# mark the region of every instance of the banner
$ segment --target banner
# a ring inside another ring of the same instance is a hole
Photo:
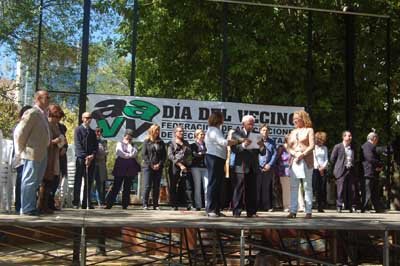
[[[260,124],[268,124],[271,138],[275,139],[277,144],[283,143],[283,137],[292,130],[293,126],[292,117],[295,110],[303,109],[303,107],[293,107],[283,106],[261,105],[226,102],[204,101],[158,98],[126,96],[89,94],[89,109],[92,113],[93,120],[91,126],[94,127],[98,126],[103,129],[103,136],[108,139],[122,140],[124,132],[127,128],[134,130],[134,136],[137,141],[143,141],[147,134],[148,128],[154,123],[160,125],[161,129],[161,138],[166,142],[170,141],[173,137],[173,129],[180,124],[184,128],[185,134],[185,139],[190,141],[194,139],[194,133],[197,128],[206,131],[208,127],[208,117],[212,112],[219,111],[224,114],[224,123],[221,129],[226,134],[231,129],[235,129],[241,126],[242,117],[249,114],[255,117],[255,131],[258,132]]]

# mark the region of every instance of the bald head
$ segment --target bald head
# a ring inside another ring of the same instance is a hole
[[[88,126],[90,124],[92,117],[90,112],[84,112],[82,115],[82,120],[83,124],[84,124]]]
[[[43,90],[39,90],[35,93],[34,98],[34,100],[35,104],[41,108],[42,110],[46,110],[47,109],[49,105],[50,97],[47,91]]]

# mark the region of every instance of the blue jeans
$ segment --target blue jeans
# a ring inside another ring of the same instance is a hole
[[[37,210],[36,205],[37,207],[37,198],[36,194],[39,187],[43,178],[46,169],[47,163],[47,152],[42,161],[38,161],[26,160],[24,162],[24,166],[22,175],[21,186],[21,205],[20,214],[27,214]]]

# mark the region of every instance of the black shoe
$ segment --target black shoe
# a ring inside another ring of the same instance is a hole
[[[349,210],[350,213],[356,213],[357,211],[355,207],[351,207]]]
[[[324,213],[324,210],[322,208],[318,208],[318,212],[320,213]]]
[[[211,213],[207,213],[208,218],[209,217],[214,217],[212,218],[219,217],[219,215],[218,214],[214,212],[209,212]]]
[[[113,207],[110,205],[106,205],[104,209],[111,209]]]
[[[34,210],[26,213],[23,213],[23,215],[32,216],[38,216],[42,213],[38,210]]]
[[[171,207],[172,210],[177,211],[179,210],[178,206],[175,206]]]
[[[388,212],[384,209],[379,209],[375,210],[375,213],[384,213]]]
[[[342,212],[342,208],[341,207],[337,207],[337,213],[341,213]]]
[[[193,206],[192,205],[188,205],[187,208],[188,211],[192,210]]]
[[[255,214],[247,214],[246,216],[249,218],[257,218],[258,216],[258,215],[254,213]]]

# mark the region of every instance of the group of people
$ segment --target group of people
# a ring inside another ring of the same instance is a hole
[[[326,188],[328,164],[332,166],[337,186],[337,212],[347,209],[352,212],[359,208],[362,212],[367,211],[370,200],[377,212],[383,211],[384,207],[379,198],[378,175],[382,168],[376,149],[378,135],[373,132],[368,135],[366,143],[362,145],[362,158],[364,173],[361,181],[355,177],[355,149],[351,143],[352,137],[349,131],[343,132],[343,141],[334,147],[328,161],[328,150],[325,145],[327,137],[325,132],[314,132],[310,118],[307,112],[300,110],[293,113],[294,128],[289,135],[285,137],[285,144],[277,147],[274,140],[270,138],[268,125],[264,124],[259,127],[259,134],[254,132],[255,120],[252,115],[245,115],[242,119],[242,127],[228,132],[228,136],[224,137],[221,127],[224,122],[224,115],[219,112],[212,113],[208,119],[208,128],[206,132],[199,129],[194,134],[195,138],[191,144],[184,137],[184,128],[180,126],[174,127],[174,138],[167,145],[160,137],[160,125],[154,124],[149,128],[141,150],[141,163],[138,159],[139,150],[133,143],[134,133],[131,129],[126,130],[122,140],[116,144],[116,158],[113,170],[114,182],[109,192],[105,198],[105,179],[107,175],[106,163],[108,153],[107,142],[102,137],[102,132],[99,127],[94,130],[90,127],[92,116],[88,111],[82,114],[82,123],[74,130],[74,138],[76,165],[73,199],[74,208],[94,209],[90,199],[90,193],[95,180],[100,202],[107,209],[111,209],[122,186],[122,208],[127,209],[130,203],[130,193],[133,180],[139,172],[143,172],[144,188],[142,200],[143,209],[150,209],[150,191],[152,202],[152,209],[159,210],[160,186],[165,167],[168,167],[168,190],[170,205],[176,211],[184,201],[188,210],[200,210],[204,207],[208,216],[213,217],[223,216],[221,211],[228,204],[234,217],[240,217],[244,210],[248,217],[256,217],[258,210],[272,211],[276,202],[280,202],[284,210],[289,212],[287,218],[295,218],[299,208],[304,208],[306,218],[312,218],[313,193],[315,195],[318,211],[323,212],[326,205]],[[38,91],[35,95],[35,106],[25,107],[20,111],[20,121],[14,131],[15,156],[18,175],[16,189],[16,207],[18,212],[24,215],[37,215],[41,213],[50,213],[57,209],[54,203],[54,195],[62,176],[66,175],[66,128],[59,120],[65,115],[59,105],[49,103],[50,97],[46,91]],[[274,180],[280,180],[280,193],[275,193],[276,187]],[[82,180],[84,189],[81,197]],[[230,180],[228,188],[226,180]]]

